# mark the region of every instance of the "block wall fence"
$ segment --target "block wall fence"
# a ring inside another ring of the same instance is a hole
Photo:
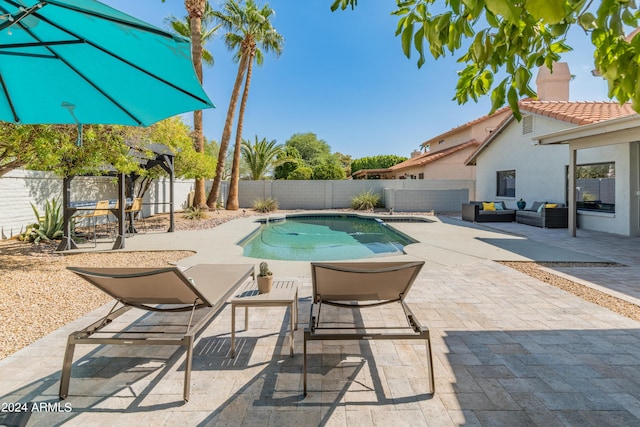
[[[475,198],[475,184],[472,180],[369,180],[311,181],[239,181],[239,202],[241,208],[250,208],[256,199],[271,197],[277,199],[280,209],[333,209],[348,208],[354,196],[365,191],[370,191],[380,195],[384,206],[397,212],[423,211],[450,212],[460,211],[461,204]],[[0,230],[4,239],[17,235],[36,220],[31,203],[43,214],[46,201],[62,197],[62,179],[50,173],[34,171],[15,170],[0,178]],[[85,201],[117,198],[117,187],[113,177],[74,177],[71,187],[71,201]],[[154,181],[144,198],[143,216],[147,217],[155,214],[169,212],[169,179],[162,178]],[[174,185],[176,212],[188,207],[190,194],[194,186],[193,180],[175,180]],[[228,183],[224,182],[221,189],[221,200],[227,199]]]

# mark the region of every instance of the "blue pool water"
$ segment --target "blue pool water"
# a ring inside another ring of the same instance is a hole
[[[388,255],[402,254],[405,246],[416,241],[388,226],[379,219],[358,217],[354,215],[315,215],[311,216],[288,216],[284,219],[273,220],[263,223],[259,229],[239,243],[244,249],[244,256],[263,259],[286,260],[321,261],[357,259]]]

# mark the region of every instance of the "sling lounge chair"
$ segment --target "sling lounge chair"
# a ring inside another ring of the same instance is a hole
[[[303,363],[303,379],[304,395],[307,396],[307,341],[322,340],[360,340],[383,339],[387,340],[406,339],[426,339],[431,393],[435,393],[433,370],[433,360],[429,330],[421,325],[405,302],[406,295],[425,262],[419,262],[379,262],[339,263],[311,263],[313,292],[309,327],[304,330]],[[378,326],[345,324],[344,316],[321,319],[321,309],[324,304],[343,308],[358,309],[394,303],[399,303],[403,309],[407,324],[396,327],[392,325]]]
[[[222,308],[225,303],[250,276],[254,276],[254,265],[244,265],[200,264],[183,271],[177,267],[163,268],[67,268],[116,299],[116,303],[107,315],[85,328],[69,335],[63,362],[59,394],[61,400],[68,396],[69,385],[75,345],[81,344],[156,345],[177,345],[186,347],[186,363],[183,394],[185,402],[189,400],[193,346],[196,337]],[[185,332],[177,333],[149,325],[142,330],[102,330],[115,319],[132,308],[136,308],[155,312],[191,312]],[[196,309],[210,309],[194,325],[194,316]]]

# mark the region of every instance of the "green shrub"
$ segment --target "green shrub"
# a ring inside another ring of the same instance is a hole
[[[352,199],[351,204],[352,208],[356,210],[372,210],[379,205],[380,200],[380,196],[374,193],[370,190],[368,190],[359,194]]]
[[[61,205],[58,200],[52,199],[51,201],[47,200],[45,204],[45,209],[44,216],[41,216],[35,205],[31,204],[34,213],[38,222],[28,226],[25,232],[21,234],[17,239],[37,243],[44,241],[49,241],[63,238],[64,224],[64,217],[61,212]]]
[[[257,198],[254,202],[253,207],[256,211],[264,213],[275,211],[278,209],[278,204],[276,200],[272,198]]]
[[[197,207],[188,207],[184,212],[184,218],[190,220],[199,220],[206,219],[207,215],[205,210]]]

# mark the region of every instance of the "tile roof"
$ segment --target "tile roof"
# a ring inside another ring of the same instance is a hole
[[[468,147],[475,147],[481,145],[475,138],[464,143],[445,149],[434,152],[425,153],[395,165],[389,168],[389,171],[395,171],[405,169],[410,167],[423,166],[429,163],[431,163]]]
[[[548,117],[553,119],[570,123],[580,126],[632,115],[637,113],[631,108],[631,104],[625,104],[621,105],[615,102],[595,101],[541,101],[530,99],[519,100],[520,111]],[[465,162],[466,165],[475,165],[476,160],[481,152],[494,141],[506,126],[514,120],[513,116],[508,116]]]
[[[621,105],[614,102],[603,102],[599,101],[589,102],[561,101],[549,101],[523,100],[518,103],[521,111],[548,117],[558,120],[579,125],[589,124],[633,114],[636,114],[629,103]]]

